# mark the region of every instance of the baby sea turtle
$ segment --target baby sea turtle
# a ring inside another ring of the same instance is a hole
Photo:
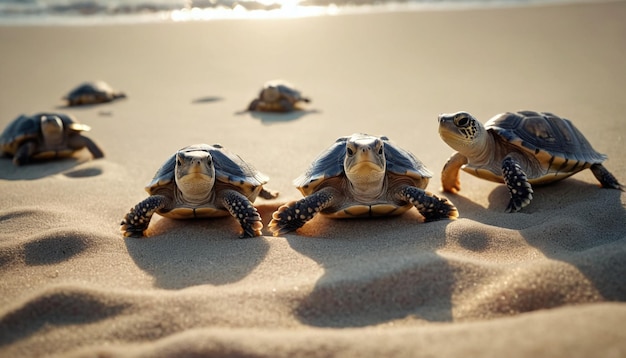
[[[95,104],[109,102],[120,98],[124,98],[127,96],[122,92],[113,90],[110,85],[103,81],[98,81],[94,82],[87,82],[80,85],[73,90],[63,98],[68,104],[68,106],[75,106],[89,104]]]
[[[279,195],[265,190],[262,185],[267,184],[268,178],[238,156],[228,151],[220,145],[195,144],[181,149],[168,158],[145,189],[151,195],[135,206],[123,219],[121,228],[125,236],[142,237],[154,212],[169,218],[184,219],[227,216],[231,215],[238,220],[244,230],[240,238],[260,236],[263,225],[260,216],[252,203],[258,195],[269,200]]]
[[[0,147],[3,153],[12,157],[15,165],[25,164],[32,160],[57,158],[58,157],[70,157],[74,152],[86,147],[91,153],[94,158],[102,158],[104,155],[102,151],[91,139],[82,135],[82,131],[89,131],[90,127],[77,121],[74,117],[66,114],[54,113],[40,113],[30,116],[22,115],[11,122],[0,136]]]
[[[266,83],[260,92],[258,98],[254,99],[249,105],[248,110],[253,111],[280,112],[289,112],[297,108],[297,104],[301,102],[309,103],[310,99],[302,96],[300,92],[291,85],[283,81],[275,80]]]
[[[608,157],[595,151],[585,137],[569,120],[548,112],[521,111],[516,113],[509,112],[496,115],[483,126],[477,119],[467,112],[459,112],[452,114],[443,114],[439,116],[439,132],[441,137],[449,146],[458,151],[445,164],[442,174],[443,190],[454,193],[460,190],[459,169],[481,178],[507,184],[511,197],[506,212],[515,212],[529,204],[532,198],[532,185],[549,183],[563,179],[589,167],[603,187],[623,190],[622,186],[610,172],[601,164]]]
[[[339,139],[316,159],[305,173],[293,182],[306,198],[283,205],[274,214],[268,228],[277,236],[297,229],[319,213],[336,218],[345,218],[398,215],[415,206],[427,222],[445,218],[455,219],[458,215],[457,209],[448,201],[423,190],[428,184],[431,174],[413,154],[397,146],[386,137],[380,137],[363,134],[354,134]]]

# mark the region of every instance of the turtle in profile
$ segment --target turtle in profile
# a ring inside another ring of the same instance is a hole
[[[195,144],[181,149],[168,158],[145,189],[151,196],[139,203],[127,213],[121,223],[121,229],[125,236],[141,237],[148,227],[152,214],[157,213],[168,218],[181,219],[232,216],[238,220],[243,230],[241,238],[260,236],[263,226],[260,216],[252,203],[258,196],[268,199],[276,198],[278,194],[264,189],[263,185],[267,183],[268,178],[238,156],[228,151],[220,145]]]
[[[98,81],[94,82],[87,82],[80,85],[73,90],[63,98],[67,103],[68,106],[76,106],[88,104],[95,104],[109,102],[121,98],[125,98],[126,94],[122,92],[116,91],[107,83],[103,81]]]
[[[424,190],[432,175],[414,155],[396,145],[385,136],[381,137],[358,133],[337,139],[335,143],[317,157],[306,172],[293,182],[305,197],[301,200],[288,203],[282,206],[274,213],[269,228],[275,236],[298,229],[318,213],[335,218],[348,218],[398,215],[415,206],[426,222],[441,219],[455,219],[458,215],[457,208],[444,198],[440,198]]]
[[[291,85],[283,81],[275,80],[266,83],[260,92],[257,98],[250,103],[248,107],[249,111],[282,112],[290,112],[297,108],[298,104],[302,102],[309,103],[310,99],[302,96],[300,92]]]
[[[83,135],[82,132],[91,130],[89,126],[78,122],[75,118],[67,114],[55,113],[41,113],[30,116],[21,115],[9,124],[0,136],[0,147],[4,155],[12,156],[14,165],[22,165],[34,160],[58,158],[71,156],[75,152],[86,147],[91,153],[94,158],[102,158],[104,155],[101,149],[89,138]]]
[[[517,212],[531,202],[533,192],[532,185],[546,184],[566,178],[585,169],[590,169],[603,188],[624,189],[617,180],[601,163],[607,159],[606,155],[598,153],[576,127],[569,120],[547,112],[520,111],[515,113],[509,112],[496,115],[483,125],[469,113],[461,112],[440,115],[438,119],[440,136],[449,146],[458,151],[452,155],[443,168],[442,177],[443,190],[454,193],[460,190],[459,169],[481,178],[506,184],[511,196],[506,212]]]

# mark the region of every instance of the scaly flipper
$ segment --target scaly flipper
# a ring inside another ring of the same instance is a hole
[[[32,141],[27,141],[20,146],[17,150],[14,156],[13,161],[14,164],[19,166],[20,165],[27,164],[31,159],[37,148],[37,144]]]
[[[234,218],[238,220],[243,230],[240,238],[249,238],[262,235],[263,224],[261,218],[253,204],[245,196],[238,192],[233,190],[225,190],[222,194],[222,203]]]
[[[615,177],[601,164],[593,164],[590,168],[594,175],[600,182],[603,188],[610,188],[619,190],[624,191],[623,185],[619,183]]]
[[[77,136],[68,144],[76,148],[86,147],[92,155],[94,159],[96,159],[104,157],[104,153],[100,148],[94,141],[87,137],[80,135],[82,136]]]
[[[152,195],[138,204],[127,213],[121,223],[121,229],[126,237],[142,237],[150,222],[152,216],[156,211],[165,207],[168,205],[170,200],[164,196],[160,195]]]
[[[402,200],[409,202],[414,205],[427,222],[443,219],[456,219],[458,216],[458,211],[454,205],[444,198],[443,199],[436,196],[419,188],[411,186],[406,186],[398,192],[397,197]]]
[[[304,225],[308,221],[312,219],[316,214],[326,208],[332,206],[334,197],[334,190],[330,188],[325,188],[310,195],[298,201],[294,201],[281,206],[277,211],[273,213],[271,222],[268,227],[275,237],[296,230]]]
[[[443,190],[447,192],[456,193],[461,190],[459,175],[459,172],[462,166],[468,163],[468,158],[461,154],[457,152],[452,155],[445,164],[443,168],[441,177]]]
[[[516,212],[518,211],[530,203],[533,197],[533,190],[527,179],[526,175],[519,164],[510,156],[503,159],[502,167],[503,179],[507,186],[511,196],[510,201],[505,212]]]

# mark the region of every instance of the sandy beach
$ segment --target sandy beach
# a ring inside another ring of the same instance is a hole
[[[626,183],[626,132],[624,128],[626,69],[626,2],[460,10],[381,13],[287,19],[88,26],[0,26],[0,129],[22,114],[68,112],[93,129],[86,134],[103,148],[106,157],[94,161],[84,149],[70,159],[15,167],[7,157],[0,160],[0,357],[131,357],[232,356],[280,357],[379,356],[442,357],[626,357],[626,193],[600,188],[589,169],[553,185],[536,188],[533,202],[517,214],[504,213],[508,200],[507,187],[462,173],[459,194],[441,192],[441,169],[452,152],[437,133],[437,114],[466,110],[484,122],[497,113],[526,109],[552,112],[571,119],[598,151],[609,156],[604,164],[622,183]],[[416,155],[434,174],[426,189],[455,203],[460,218],[423,223],[415,208],[399,217],[364,220],[334,220],[318,216],[296,232],[275,237],[264,227],[262,237],[238,240],[238,224],[234,219],[176,220],[154,216],[146,238],[124,238],[119,223],[131,207],[148,197],[144,189],[162,163],[178,149],[195,143],[220,143],[271,177],[266,187],[281,192],[277,199],[255,201],[266,227],[278,206],[302,197],[291,181],[304,172],[313,159],[339,137],[359,132],[385,136]],[[305,110],[284,115],[242,112],[266,80],[286,78],[313,100]],[[128,94],[128,98],[101,105],[67,108],[61,98],[77,84],[99,79]]]

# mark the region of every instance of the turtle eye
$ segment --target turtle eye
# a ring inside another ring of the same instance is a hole
[[[454,120],[456,126],[462,127],[466,127],[469,125],[470,119],[466,116],[456,116]]]
[[[348,155],[352,156],[353,154],[354,156],[354,151],[349,147],[347,147],[347,151]]]
[[[177,158],[176,163],[178,166],[181,166],[182,164],[181,160]]]
[[[381,146],[378,151],[378,154],[381,155],[383,154],[383,147]]]

